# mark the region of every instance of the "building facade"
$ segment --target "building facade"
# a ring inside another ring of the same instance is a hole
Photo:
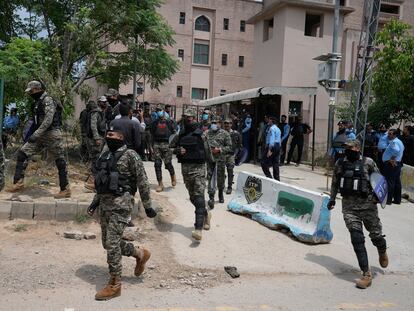
[[[174,38],[176,42],[174,46],[167,48],[168,52],[179,60],[180,67],[177,73],[158,90],[153,90],[145,85],[145,81],[140,81],[145,91],[139,97],[140,101],[147,101],[151,103],[161,103],[173,105],[180,107],[185,104],[250,88],[252,82],[253,50],[253,38],[254,26],[245,22],[262,9],[262,3],[254,1],[242,0],[167,0],[158,11],[173,28],[175,32]],[[120,85],[120,94],[132,94],[132,81],[126,85]]]
[[[334,6],[335,0],[263,0],[263,10],[247,21],[255,26],[254,35],[252,86],[257,87],[269,86],[286,87],[317,87],[316,116],[313,124],[313,107],[312,102],[308,97],[295,94],[282,96],[279,110],[281,114],[285,114],[290,116],[299,115],[316,130],[315,141],[315,147],[319,154],[323,154],[327,147],[328,106],[329,97],[324,88],[318,85],[317,78],[318,74],[317,69],[318,62],[314,58],[332,51],[334,12]],[[354,76],[364,5],[364,0],[341,0],[341,29],[338,42],[338,48],[342,55],[342,61],[339,70],[339,79],[348,80]],[[414,25],[414,1],[408,0],[382,0],[379,28],[383,26],[391,18],[397,18]],[[307,146],[311,146],[311,137],[309,137]],[[347,100],[340,96],[340,100]]]

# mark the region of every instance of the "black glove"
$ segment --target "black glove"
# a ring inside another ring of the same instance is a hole
[[[35,143],[37,139],[37,137],[33,135],[31,135],[28,139],[27,141],[30,143]]]
[[[332,210],[334,207],[336,203],[335,200],[330,200],[327,205],[327,208],[330,210]]]
[[[157,212],[152,208],[147,208],[146,207],[145,212],[147,216],[147,217],[152,218],[156,217],[157,216]]]

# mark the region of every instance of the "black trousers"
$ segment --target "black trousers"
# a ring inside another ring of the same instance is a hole
[[[383,174],[387,181],[388,187],[388,192],[387,203],[389,204],[393,202],[397,204],[401,203],[402,188],[400,175],[401,177],[401,168],[402,166],[400,162],[395,166],[391,166],[390,162],[385,162],[383,165]]]
[[[303,149],[304,143],[304,138],[302,137],[293,137],[292,141],[291,142],[288,154],[287,163],[290,163],[292,158],[295,147],[297,146],[298,150],[298,157],[296,163],[299,164],[300,164],[302,156]]]
[[[261,163],[262,169],[266,177],[271,178],[272,178],[272,176],[270,172],[270,167],[273,167],[273,178],[276,180],[280,181],[279,163],[280,153],[280,146],[277,144],[276,146],[272,148],[272,155],[269,157],[267,157],[268,148],[266,148]]]
[[[287,147],[288,138],[287,138],[282,142],[281,146],[280,159],[280,163],[283,164],[284,164],[286,155]]]

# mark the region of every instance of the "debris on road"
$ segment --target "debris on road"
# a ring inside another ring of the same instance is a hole
[[[64,238],[71,239],[82,240],[83,236],[83,233],[80,231],[65,231],[64,234]]]
[[[96,238],[96,234],[95,234],[91,232],[85,232],[83,235],[84,239],[89,240],[94,239]]]
[[[232,266],[225,266],[224,269],[232,278],[238,278],[240,276],[239,272],[238,272],[236,267]]]

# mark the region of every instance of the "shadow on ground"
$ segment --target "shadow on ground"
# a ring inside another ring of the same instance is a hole
[[[109,278],[108,269],[109,268],[101,266],[93,265],[84,265],[75,271],[75,275],[82,280],[92,285],[95,285],[97,291],[104,287],[107,283]],[[133,276],[122,276],[122,282],[132,284],[139,284],[143,283],[142,276],[138,277],[131,275]]]
[[[336,277],[343,280],[353,283],[356,278],[359,278],[361,272],[354,266],[352,266],[332,257],[324,255],[317,255],[310,253],[305,255],[305,260],[315,263],[325,268]],[[370,268],[374,278],[376,274],[384,274],[384,270],[374,266]]]

